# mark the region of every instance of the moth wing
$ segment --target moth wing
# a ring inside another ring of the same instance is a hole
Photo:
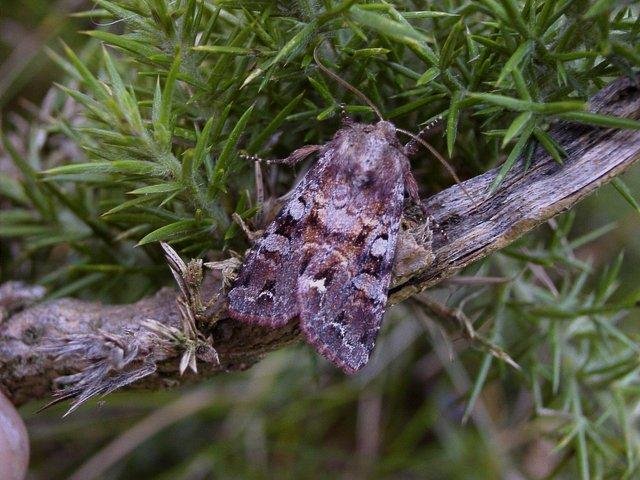
[[[403,182],[398,181],[385,200],[377,204],[372,212],[363,214],[379,221],[362,242],[351,242],[347,251],[341,251],[328,239],[326,243],[305,245],[303,252],[303,263],[309,262],[298,280],[298,300],[300,307],[301,328],[309,343],[313,345],[319,353],[348,373],[354,373],[364,366],[368,361],[383,319],[395,252],[396,240],[402,212],[403,196]]]
[[[231,317],[240,320],[273,327],[282,326],[299,313],[296,291],[300,265],[303,239],[299,232],[313,206],[307,190],[307,175],[293,192],[290,199],[271,223],[263,235],[250,250],[247,255],[238,276],[228,294],[228,312]]]

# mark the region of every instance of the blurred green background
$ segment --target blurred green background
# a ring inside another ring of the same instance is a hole
[[[137,479],[264,478],[533,479],[585,477],[582,462],[588,462],[587,478],[640,478],[637,468],[638,390],[638,358],[627,359],[624,391],[608,410],[596,401],[601,392],[583,390],[585,418],[577,413],[570,393],[554,397],[552,408],[569,416],[549,414],[537,407],[552,387],[536,384],[534,368],[515,373],[461,337],[456,327],[439,325],[408,304],[391,308],[371,365],[356,377],[346,377],[317,357],[308,346],[302,344],[271,354],[249,371],[224,375],[174,390],[155,393],[126,391],[84,406],[63,420],[64,405],[36,414],[39,404],[26,405],[22,410],[32,439],[31,479],[81,478]],[[68,13],[95,8],[90,1],[0,0],[0,106],[3,120],[29,119],[54,83],[64,81],[65,75],[46,54],[47,47],[60,52],[59,38],[78,51],[90,40],[77,31],[95,28],[103,20],[91,16],[71,17]],[[610,225],[609,232],[571,250],[577,261],[590,262],[592,277],[566,276],[567,290],[580,281],[594,290],[601,272],[624,252],[612,302],[637,292],[640,263],[640,215],[609,184],[557,221],[561,227],[574,223],[567,237],[576,240]],[[499,339],[516,359],[526,347],[517,340],[529,321],[516,309],[502,315],[505,328]],[[543,342],[553,334],[578,343],[583,342],[581,319],[566,319],[556,332],[553,320],[544,319]],[[520,242],[519,247],[549,251],[555,238],[550,226],[543,226]],[[550,344],[538,360],[542,377],[550,375],[556,353]],[[459,286],[447,285],[431,294],[438,299],[465,298]],[[638,313],[633,311],[620,322],[629,338],[637,338]],[[518,270],[513,255],[507,252],[491,259],[506,272]],[[636,167],[623,177],[632,193],[640,188],[640,169]],[[462,421],[470,396],[475,400],[468,419]],[[12,168],[5,157],[0,174],[9,174]],[[133,285],[131,296],[140,296],[146,289]],[[485,264],[472,267],[469,274],[483,273]],[[588,293],[574,298],[577,306],[587,301]],[[4,259],[15,254],[5,244]],[[588,449],[588,459],[580,454],[580,448]],[[17,275],[29,279],[29,270]],[[615,416],[616,426],[607,425]]]

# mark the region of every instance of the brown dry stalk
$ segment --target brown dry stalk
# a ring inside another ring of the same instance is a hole
[[[30,298],[37,299],[41,293],[31,287],[13,283],[0,286],[0,388],[15,404],[50,396],[60,384],[70,386],[77,395],[103,394],[134,381],[138,388],[153,389],[222,372],[249,368],[265,354],[298,340],[299,332],[295,321],[279,329],[252,326],[224,318],[208,329],[200,323],[201,332],[216,348],[220,363],[208,363],[201,354],[197,373],[179,374],[179,362],[184,353],[178,343],[149,329],[149,318],[167,327],[181,328],[182,317],[176,302],[176,291],[168,288],[131,305],[112,306],[72,299],[63,299],[27,306]],[[461,186],[453,186],[426,200],[426,204],[441,229],[433,238],[434,261],[426,270],[403,276],[403,281],[391,290],[390,302],[397,303],[451,276],[465,266],[509,244],[535,227],[572,206],[599,187],[631,166],[640,156],[640,131],[608,129],[558,121],[549,132],[568,154],[562,166],[539,147],[529,168],[525,173],[523,164],[517,164],[494,194],[489,194],[489,187],[497,174],[497,169],[463,182],[473,201],[463,191]],[[590,102],[590,111],[630,118],[640,117],[640,88],[634,80],[622,77],[600,91]],[[213,275],[208,274],[202,292],[205,299],[216,293]]]

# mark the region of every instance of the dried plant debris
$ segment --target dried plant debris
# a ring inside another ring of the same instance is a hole
[[[182,329],[166,325],[153,319],[146,319],[139,325],[118,334],[101,330],[96,333],[84,333],[51,339],[38,348],[41,352],[58,360],[71,360],[85,367],[80,372],[56,378],[58,390],[55,401],[47,404],[44,408],[64,400],[74,399],[67,414],[92,397],[103,396],[131,384],[156,372],[158,362],[173,357],[180,357],[178,370],[182,374],[189,368],[197,374],[197,360],[215,365],[219,364],[218,354],[213,346],[211,337],[205,337],[198,326],[207,322],[205,312],[209,303],[202,300],[202,260],[195,260],[185,263],[168,244],[162,244],[169,265],[178,285],[178,293],[176,301],[181,318]]]
[[[60,390],[53,395],[57,398],[48,404],[43,409],[67,399],[74,399],[65,415],[69,414],[90,398],[97,396],[105,396],[118,389],[133,383],[155,372],[157,367],[150,352],[140,351],[143,331],[138,331],[117,335],[106,332],[73,335],[52,340],[41,346],[40,350],[58,360],[73,359],[87,366],[77,373],[60,377],[55,380]]]

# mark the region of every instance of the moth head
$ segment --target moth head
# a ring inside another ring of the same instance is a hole
[[[376,125],[376,129],[389,143],[393,143],[397,141],[396,131],[396,127],[390,122],[384,120],[380,120]]]

